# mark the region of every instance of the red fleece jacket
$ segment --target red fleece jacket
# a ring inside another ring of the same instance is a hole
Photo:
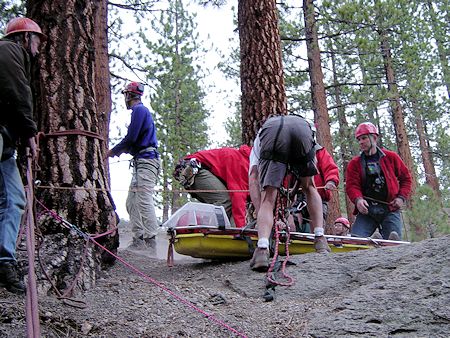
[[[223,181],[228,190],[244,190],[248,191],[249,187],[248,182],[248,177],[249,159],[251,147],[243,144],[239,149],[231,148],[222,148],[200,151],[185,157],[190,158],[195,157],[201,163],[202,167],[207,169],[213,174]],[[249,192],[229,192],[232,205],[232,214],[237,227],[245,227],[246,202],[249,197]]]
[[[327,190],[320,188],[325,186],[326,182],[330,181],[334,181],[337,187],[340,181],[339,178],[339,171],[337,166],[329,152],[324,148],[322,148],[316,152],[317,166],[319,173],[314,176],[314,181],[320,195],[323,201],[330,201],[332,194],[331,190]]]
[[[378,149],[381,151],[380,166],[386,180],[387,189],[388,193],[386,202],[390,203],[394,199],[399,196],[407,199],[411,192],[412,179],[409,171],[398,154],[392,151],[384,149]],[[361,160],[361,156],[356,156],[348,164],[346,175],[346,192],[350,200],[354,203],[357,198],[363,198],[363,181]],[[354,214],[356,215],[358,211],[355,206]],[[391,211],[395,210],[390,207]]]

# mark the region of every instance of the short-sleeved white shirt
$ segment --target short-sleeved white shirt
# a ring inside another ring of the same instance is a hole
[[[249,176],[253,167],[253,166],[257,166],[259,164],[260,152],[260,144],[259,131],[253,143],[253,146],[250,154],[249,161]]]

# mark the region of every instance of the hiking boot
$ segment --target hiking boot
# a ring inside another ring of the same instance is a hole
[[[373,239],[381,240],[383,239],[382,235],[378,232],[376,232],[370,237]]]
[[[24,283],[19,275],[16,262],[2,262],[0,265],[0,286],[4,287],[9,291],[17,294],[21,294],[25,292],[26,288]]]
[[[327,253],[331,252],[331,250],[325,237],[323,236],[319,236],[314,238],[314,247],[317,253]]]
[[[397,241],[401,241],[401,239],[399,235],[396,231],[392,231],[389,236],[388,239],[388,240]]]
[[[138,237],[134,237],[132,242],[128,248],[130,249],[139,250],[145,250],[150,249],[155,250],[156,248],[156,240],[155,236],[154,236],[150,238],[145,238],[144,239],[142,235]]]
[[[267,248],[261,248],[257,247],[254,252],[252,259],[250,261],[250,266],[252,270],[256,271],[265,272],[268,270],[269,266],[269,260],[270,256],[269,249]]]

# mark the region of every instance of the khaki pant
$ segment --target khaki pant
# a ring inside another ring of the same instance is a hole
[[[153,194],[160,168],[160,159],[138,159],[133,162],[133,169],[132,178],[126,203],[127,211],[130,217],[130,222],[135,239],[143,239],[155,237],[159,227],[156,216],[153,197]]]
[[[229,219],[234,227],[234,221],[232,218],[232,205],[229,193],[227,191],[223,191],[228,189],[222,182],[222,181],[209,171],[209,170],[202,168],[195,176],[194,182],[189,189],[192,190],[212,190],[211,192],[194,192],[190,194],[198,200],[203,203],[213,204],[219,206],[223,206]],[[214,190],[223,190],[216,192]]]

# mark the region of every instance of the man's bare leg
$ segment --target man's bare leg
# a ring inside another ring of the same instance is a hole
[[[322,201],[320,196],[314,184],[313,177],[305,177],[300,179],[301,186],[306,195],[307,201],[307,208],[311,218],[311,227],[315,235],[315,248],[317,252],[323,253],[331,251],[324,236],[323,217],[323,210]]]
[[[253,270],[262,271],[267,271],[269,264],[269,240],[273,225],[273,219],[274,217],[273,212],[278,190],[277,188],[268,186],[261,192],[261,202],[259,211],[257,217],[258,241],[258,245],[250,262],[250,265]]]

